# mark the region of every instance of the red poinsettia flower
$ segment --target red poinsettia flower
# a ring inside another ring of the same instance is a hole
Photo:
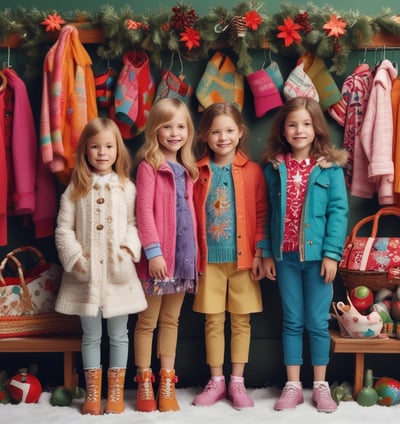
[[[186,47],[190,50],[194,47],[199,47],[200,45],[200,33],[196,30],[192,28],[186,28],[186,30],[180,34],[181,36],[180,41],[186,42],[185,43]]]
[[[128,19],[126,23],[126,26],[128,30],[138,30],[142,28],[142,23],[137,21],[134,21],[130,19]]]
[[[52,14],[54,15],[49,14],[46,19],[44,19],[40,24],[46,26],[45,30],[46,32],[51,31],[56,31],[54,30],[60,31],[61,29],[61,25],[66,23],[65,22],[61,17],[61,16],[56,13]]]
[[[347,23],[345,20],[334,15],[330,15],[330,19],[327,23],[323,25],[323,28],[326,32],[327,36],[332,37],[338,38],[341,35],[345,34],[345,29],[347,25]]]
[[[301,37],[297,31],[301,29],[301,25],[295,23],[290,17],[284,18],[284,24],[278,26],[278,30],[282,32],[277,33],[277,38],[281,38],[284,39],[284,43],[285,47],[288,47],[294,43],[299,44],[301,40]]]
[[[252,10],[244,13],[244,17],[246,22],[246,27],[247,27],[253,30],[257,30],[262,21],[261,17],[256,10]]]

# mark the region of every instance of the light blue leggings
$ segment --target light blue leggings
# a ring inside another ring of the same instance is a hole
[[[83,333],[82,338],[82,348],[81,346],[83,366],[84,369],[97,368],[101,368],[101,351],[102,329],[102,313],[99,311],[96,317],[80,316]],[[109,352],[109,368],[126,368],[127,364],[129,346],[128,329],[127,330],[128,315],[122,315],[107,319],[107,331],[109,338],[110,349]]]
[[[298,252],[283,253],[283,261],[276,261],[277,276],[283,312],[283,331],[282,336],[284,359],[284,365],[301,365],[303,361],[302,351],[303,347],[303,333],[306,328],[309,337],[311,360],[312,366],[327,365],[329,361],[330,337],[328,327],[329,311],[333,295],[333,283],[325,283],[320,275],[321,261],[310,261],[300,262]]]

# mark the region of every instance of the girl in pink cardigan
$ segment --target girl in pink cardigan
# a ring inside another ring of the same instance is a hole
[[[145,135],[145,143],[138,155],[138,165],[136,178],[137,194],[136,212],[139,234],[144,251],[138,267],[138,275],[142,282],[149,308],[139,314],[134,335],[134,349],[137,372],[136,380],[138,384],[136,408],[139,411],[155,411],[157,407],[151,383],[154,379],[151,368],[151,360],[153,333],[158,326],[157,354],[161,364],[158,403],[158,410],[163,411],[175,411],[180,409],[175,396],[175,383],[177,379],[174,368],[176,349],[179,317],[185,293],[196,293],[197,273],[196,222],[192,198],[193,192],[193,182],[198,174],[192,151],[194,128],[188,107],[180,100],[165,98],[154,104],[149,115]]]

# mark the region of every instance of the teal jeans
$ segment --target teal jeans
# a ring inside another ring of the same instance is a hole
[[[312,366],[327,365],[329,361],[330,337],[328,326],[329,312],[333,296],[333,283],[325,283],[323,277],[320,277],[321,261],[300,261],[298,252],[283,253],[283,261],[276,261],[277,277],[282,306],[283,318],[283,325],[282,340],[285,365],[301,365],[303,361],[303,337],[306,329],[309,337],[311,360]]]

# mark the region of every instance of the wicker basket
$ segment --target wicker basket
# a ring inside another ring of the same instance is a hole
[[[354,288],[358,286],[365,286],[369,288],[373,291],[377,291],[382,288],[387,288],[393,290],[395,290],[400,283],[400,280],[396,278],[389,278],[388,273],[384,272],[374,271],[356,271],[340,269],[339,271],[339,275],[341,279],[346,290],[349,292]]]
[[[3,274],[9,259],[14,266],[11,270],[19,276],[17,277],[10,277],[12,281],[12,287],[17,286],[21,289],[20,299],[20,305],[24,308],[18,313],[10,313],[0,314],[0,338],[26,336],[64,334],[81,334],[81,326],[79,316],[61,314],[54,311],[54,306],[50,309],[46,302],[46,308],[41,309],[36,308],[32,300],[27,281],[28,277],[35,278],[32,270],[39,269],[38,275],[44,270],[43,266],[47,264],[45,259],[40,251],[32,246],[24,246],[10,251],[0,263],[0,287],[7,287],[6,279]],[[22,258],[26,259],[27,264],[29,255],[33,256],[35,264],[31,269],[23,263]],[[58,282],[52,281],[58,289]],[[4,291],[4,296],[7,296],[8,291]],[[42,268],[37,268],[39,263]],[[49,275],[49,280],[54,275]]]
[[[55,312],[47,313],[32,315],[13,316],[1,317],[0,322],[0,338],[24,336],[46,335],[61,334],[81,334],[81,328],[79,316],[74,316],[66,315]]]

